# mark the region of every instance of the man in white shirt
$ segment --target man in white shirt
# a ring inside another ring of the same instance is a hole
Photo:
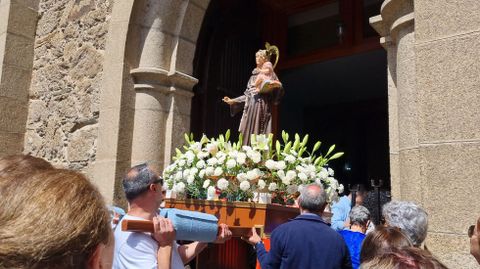
[[[113,269],[127,269],[144,268],[151,269],[162,268],[183,269],[185,264],[189,262],[207,246],[207,243],[197,242],[179,246],[174,240],[175,234],[171,221],[159,216],[158,209],[163,199],[163,181],[153,169],[148,164],[141,164],[131,168],[123,180],[123,186],[129,205],[129,212],[121,219],[148,220],[153,220],[155,229],[154,234],[134,232],[125,232],[121,231],[121,222],[117,227],[114,234],[115,238],[115,247]],[[215,243],[223,243],[231,237],[231,233],[226,225],[222,224],[220,233]]]

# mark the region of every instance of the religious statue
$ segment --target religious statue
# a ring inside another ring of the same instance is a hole
[[[283,89],[281,83],[273,70],[277,63],[279,58],[279,52],[277,47],[266,43],[266,50],[259,50],[256,54],[256,68],[252,70],[252,74],[247,84],[247,87],[243,95],[232,99],[226,96],[222,100],[230,105],[232,117],[243,108],[243,113],[240,124],[239,129],[243,136],[243,145],[249,145],[251,134],[268,134],[272,132],[272,123],[271,106],[278,104],[283,94]],[[270,61],[272,54],[276,54],[275,66]]]

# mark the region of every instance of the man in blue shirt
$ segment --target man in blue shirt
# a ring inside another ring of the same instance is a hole
[[[352,192],[347,196],[342,196],[338,202],[332,204],[331,209],[332,214],[331,223],[331,228],[337,231],[341,231],[350,227],[350,222],[348,217],[352,206]],[[357,187],[357,191],[355,196],[355,205],[362,205],[363,201],[367,194],[366,190],[364,186],[359,184]]]
[[[370,213],[366,207],[362,206],[356,206],[351,209],[349,216],[349,219],[351,224],[350,229],[346,229],[338,232],[342,235],[349,250],[352,262],[353,268],[358,269],[360,265],[360,254],[362,243],[366,235],[365,234],[370,221]]]
[[[349,252],[341,235],[334,231],[323,221],[321,217],[326,205],[326,194],[322,187],[316,184],[312,184],[305,187],[298,198],[298,202],[301,214],[294,219],[277,227],[271,234],[271,250],[267,252],[260,238],[254,229],[246,240],[255,247],[258,259],[263,269],[283,268],[281,269],[296,268],[309,269],[307,268],[336,269],[352,268]]]

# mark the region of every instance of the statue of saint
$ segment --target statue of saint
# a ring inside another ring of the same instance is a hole
[[[243,145],[249,145],[251,134],[268,134],[272,132],[272,123],[271,106],[278,104],[283,94],[283,89],[281,83],[273,70],[274,66],[270,61],[271,51],[267,42],[267,50],[259,50],[256,54],[256,67],[253,71],[246,88],[244,95],[232,99],[226,96],[222,100],[230,105],[231,115],[234,115],[243,109],[243,113],[240,124],[239,129],[243,136]],[[278,48],[271,46],[276,48],[276,57],[278,62]]]

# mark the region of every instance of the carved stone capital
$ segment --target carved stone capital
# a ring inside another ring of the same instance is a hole
[[[381,44],[386,48],[387,46],[394,45],[398,42],[399,37],[399,33],[402,29],[406,29],[414,24],[414,7],[413,0],[386,0],[382,4],[380,14],[369,19],[370,24],[381,36]]]
[[[177,71],[173,72],[169,72],[166,70],[158,68],[145,68],[140,67],[132,70],[130,72],[134,79],[135,84],[134,86],[135,90],[143,90],[147,89],[156,90],[168,94],[172,93],[185,96],[190,98],[194,95],[192,91],[193,86],[198,83],[198,79],[186,74]]]

